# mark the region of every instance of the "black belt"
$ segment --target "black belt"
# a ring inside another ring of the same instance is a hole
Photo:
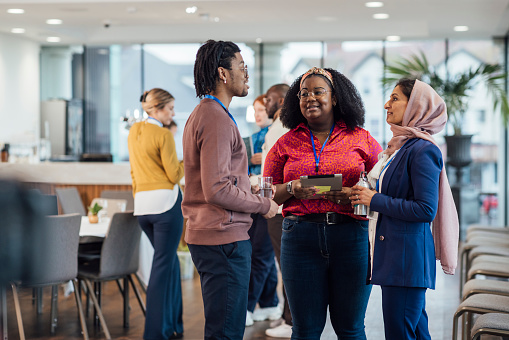
[[[346,223],[350,223],[356,220],[352,217],[343,214],[332,212],[325,213],[319,213],[303,215],[300,216],[296,215],[289,215],[285,217],[298,222],[301,221],[305,221],[318,223],[335,224]]]

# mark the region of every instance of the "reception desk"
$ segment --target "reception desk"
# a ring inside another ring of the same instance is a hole
[[[100,197],[102,190],[132,190],[131,182],[130,167],[128,162],[123,163],[63,162],[45,162],[34,164],[0,163],[0,177],[15,179],[25,183],[30,187],[38,189],[45,194],[55,194],[55,188],[62,187],[76,187],[80,193],[83,202],[87,207],[95,197]]]

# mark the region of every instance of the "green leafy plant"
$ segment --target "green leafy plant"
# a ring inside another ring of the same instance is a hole
[[[484,84],[492,98],[494,111],[499,108],[504,124],[507,125],[509,118],[509,107],[507,94],[504,88],[504,81],[506,76],[501,65],[482,63],[475,69],[473,68],[457,74],[444,77],[438,74],[436,69],[430,64],[422,51],[420,54],[411,56],[386,67],[387,75],[382,81],[383,85],[388,89],[396,83],[400,78],[418,79],[427,83],[436,90],[446,103],[449,120],[453,127],[455,135],[462,135],[462,122],[467,109],[469,97],[476,85],[480,83]]]
[[[93,215],[97,215],[99,211],[103,209],[104,208],[97,203],[96,202],[93,206],[89,206],[88,209],[89,213]]]

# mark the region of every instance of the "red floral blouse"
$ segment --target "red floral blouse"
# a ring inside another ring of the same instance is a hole
[[[349,130],[343,122],[336,122],[333,132],[321,153],[322,145],[315,135],[314,140],[317,156],[319,156],[319,168],[317,173],[310,132],[307,126],[303,123],[281,137],[271,149],[266,158],[263,172],[265,176],[273,176],[273,184],[279,184],[298,179],[302,176],[307,175],[342,174],[343,187],[351,187],[358,182],[361,171],[365,170],[369,172],[378,160],[378,155],[382,150],[381,146],[370,134],[367,130],[360,128]],[[315,213],[336,212],[362,219],[354,214],[351,205],[339,205],[325,199],[318,199],[300,200],[292,197],[283,204],[283,217],[289,214],[302,215]]]

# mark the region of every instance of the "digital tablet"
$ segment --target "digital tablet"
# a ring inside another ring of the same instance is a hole
[[[324,192],[333,191],[338,191],[342,190],[342,174],[331,174],[329,175],[317,175],[301,176],[300,178],[302,187],[314,187],[319,189],[318,193],[312,198],[322,198]]]

